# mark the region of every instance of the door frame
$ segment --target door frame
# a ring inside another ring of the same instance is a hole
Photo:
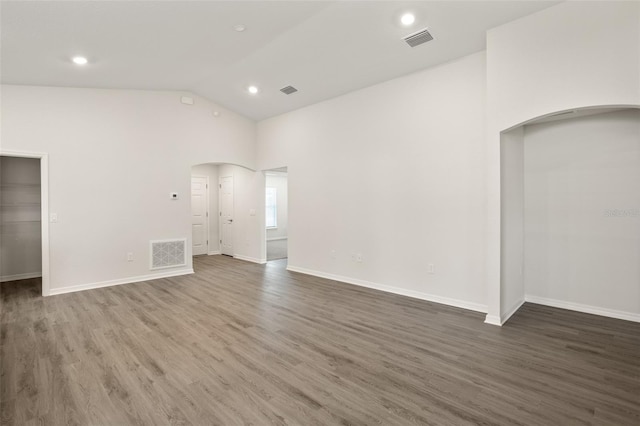
[[[50,260],[49,237],[49,170],[48,153],[6,150],[0,149],[0,156],[27,158],[34,158],[40,160],[41,185],[40,189],[41,193],[41,245],[42,267],[42,296],[50,296]]]
[[[223,221],[221,216],[222,208],[222,198],[223,194],[222,189],[222,179],[231,177],[233,185],[233,204],[232,202],[233,215],[235,218],[235,179],[233,174],[229,175],[221,176],[218,177],[219,188],[218,189],[218,208],[219,214],[218,218],[219,230],[219,250],[220,254],[223,254],[223,245],[222,241],[223,231],[222,233]],[[233,236],[233,251],[235,252],[235,230]],[[236,253],[227,256],[234,257]]]
[[[206,223],[206,238],[207,244],[206,251],[205,255],[209,255],[211,251],[209,242],[210,238],[210,216],[209,212],[210,206],[210,201],[209,176],[203,175],[191,175],[191,178],[204,178],[206,186],[205,191],[206,218],[205,225]],[[193,232],[191,237],[192,249],[192,257],[193,255]],[[190,198],[191,204],[193,199],[192,190],[190,194]],[[192,230],[193,228],[193,221],[192,223]],[[191,185],[193,183],[191,180]]]

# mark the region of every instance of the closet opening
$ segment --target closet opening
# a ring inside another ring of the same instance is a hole
[[[47,154],[11,153],[3,151],[0,155],[0,284],[3,298],[10,293],[33,293],[33,296],[49,296],[48,265],[48,211]]]

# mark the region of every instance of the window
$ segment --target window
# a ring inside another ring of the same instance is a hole
[[[277,228],[277,205],[276,188],[270,187],[266,187],[266,228]]]

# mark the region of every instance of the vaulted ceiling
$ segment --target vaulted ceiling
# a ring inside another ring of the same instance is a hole
[[[558,1],[423,1],[415,2],[393,1],[201,1],[197,2],[175,1],[44,1],[40,2],[1,2],[1,77],[3,83],[57,86],[191,91],[255,120],[267,118],[380,82],[455,59],[484,49],[486,30],[553,5]],[[435,40],[414,48],[409,47],[402,38],[427,27]],[[412,11],[417,21],[410,27],[401,26],[400,15]],[[70,61],[75,54],[87,57],[90,63],[80,67]],[[287,96],[278,90],[290,84],[299,91]],[[246,89],[250,84],[259,87],[258,95],[250,95]],[[240,32],[233,28],[240,24],[246,28]]]

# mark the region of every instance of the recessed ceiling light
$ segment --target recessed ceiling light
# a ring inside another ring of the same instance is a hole
[[[258,93],[259,89],[255,86],[249,86],[247,89],[250,94],[254,95]]]
[[[77,65],[86,65],[88,62],[87,58],[80,56],[76,56],[72,58],[73,63],[74,63]]]
[[[238,32],[242,32],[246,30],[246,26],[242,24],[238,24],[234,26],[234,30]]]
[[[411,13],[405,13],[401,18],[400,20],[403,26],[411,26],[415,21],[415,15]]]

